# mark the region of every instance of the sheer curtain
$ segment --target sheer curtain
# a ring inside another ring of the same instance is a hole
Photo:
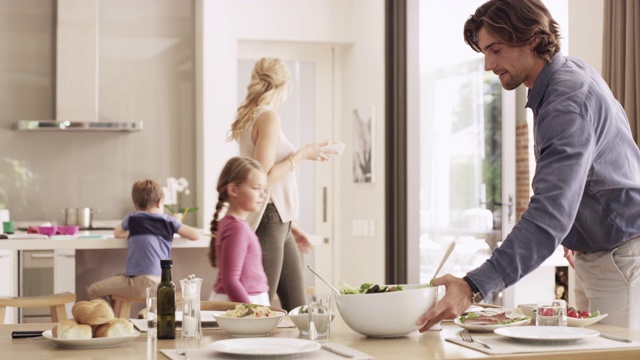
[[[640,30],[640,0],[605,0],[604,9],[603,76],[609,85],[615,97],[621,102],[627,114],[635,141],[640,145]]]

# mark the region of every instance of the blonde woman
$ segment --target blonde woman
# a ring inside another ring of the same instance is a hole
[[[253,223],[263,251],[263,265],[269,281],[269,295],[272,302],[277,291],[283,309],[290,310],[306,303],[305,297],[302,260],[299,252],[309,252],[311,248],[307,235],[292,222],[298,217],[298,191],[294,171],[297,164],[304,160],[321,161],[328,161],[331,154],[335,154],[335,151],[323,147],[331,142],[307,144],[296,150],[292,143],[286,138],[281,128],[281,120],[277,112],[287,97],[287,90],[291,77],[285,63],[278,58],[262,58],[254,66],[244,102],[238,107],[236,118],[232,125],[229,140],[238,141],[241,155],[253,158],[261,163],[267,174],[267,187],[269,191],[269,199],[262,211],[262,215]]]

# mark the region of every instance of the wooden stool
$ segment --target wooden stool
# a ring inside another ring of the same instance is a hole
[[[111,298],[113,302],[113,305],[115,317],[122,318],[130,318],[131,306],[132,303],[140,303],[145,304],[146,309],[146,299],[132,298],[116,295],[112,295]],[[176,301],[180,302],[182,297],[180,290],[176,290]]]
[[[4,324],[6,307],[26,308],[41,307],[50,307],[52,322],[57,322],[68,319],[64,304],[75,302],[76,298],[75,294],[69,292],[59,293],[60,294],[26,297],[0,297],[0,324]]]
[[[115,317],[128,319],[130,317],[131,305],[133,303],[141,303],[146,304],[146,299],[142,298],[143,299],[135,298],[129,298],[121,296],[115,295],[111,296],[113,302],[114,310]]]

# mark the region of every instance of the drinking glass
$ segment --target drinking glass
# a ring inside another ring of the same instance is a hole
[[[537,304],[536,313],[536,326],[567,326],[567,314],[566,301],[557,299],[552,301],[542,301]]]
[[[331,295],[325,294],[310,294],[308,298],[309,305],[308,309],[309,313],[309,336],[311,340],[322,341],[329,341],[330,337],[331,315]]]
[[[146,317],[147,321],[147,327],[149,332],[155,332],[157,328],[157,287],[147,287],[146,290],[146,307],[147,313]]]

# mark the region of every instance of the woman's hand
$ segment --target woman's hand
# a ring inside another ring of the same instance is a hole
[[[301,254],[307,254],[312,252],[312,248],[313,246],[309,240],[306,233],[299,228],[292,222],[291,230],[295,241]]]

